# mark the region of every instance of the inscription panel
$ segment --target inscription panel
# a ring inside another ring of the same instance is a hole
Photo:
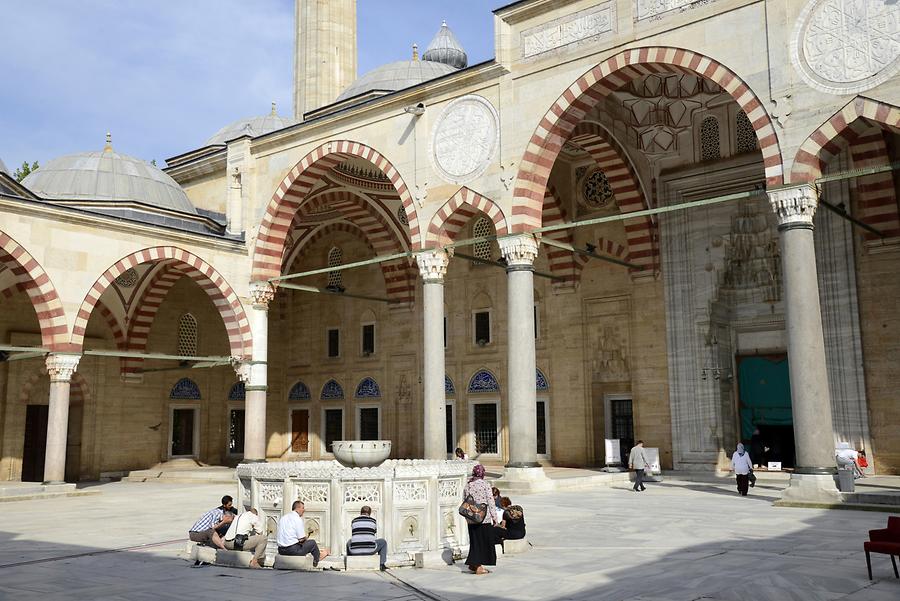
[[[435,123],[432,133],[430,155],[436,169],[444,179],[453,183],[462,184],[482,174],[493,159],[499,144],[499,119],[496,110],[488,100],[478,95],[467,95],[452,101],[442,112]]]
[[[524,31],[520,35],[520,44],[522,51],[522,58],[527,59],[547,53],[557,49],[588,40],[595,40],[600,37],[615,32],[616,16],[615,3],[611,2],[605,3]]]

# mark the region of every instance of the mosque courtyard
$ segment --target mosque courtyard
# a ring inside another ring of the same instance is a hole
[[[490,576],[470,576],[461,563],[440,569],[397,568],[386,572],[343,572],[299,573],[207,567],[195,569],[181,557],[188,528],[202,512],[218,504],[220,496],[234,492],[226,485],[200,484],[116,483],[81,486],[80,491],[98,494],[11,502],[0,505],[6,514],[0,534],[0,600],[94,599],[98,600],[239,599],[246,601],[296,598],[340,600],[583,599],[636,600],[815,600],[894,601],[900,598],[900,580],[894,579],[887,556],[873,556],[874,581],[868,580],[862,545],[869,529],[885,527],[887,513],[774,507],[782,484],[762,483],[745,498],[738,497],[729,482],[705,483],[666,478],[639,495],[622,486],[520,496],[514,500],[524,506],[531,551],[522,555],[500,557]]]

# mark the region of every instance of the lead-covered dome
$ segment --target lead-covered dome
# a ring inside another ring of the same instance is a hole
[[[466,67],[468,63],[467,55],[460,43],[447,25],[446,21],[443,21],[440,29],[435,36],[422,56],[425,61],[430,61],[442,63],[449,65],[457,69],[462,69]]]
[[[363,75],[341,93],[336,101],[340,101],[370,92],[391,92],[407,88],[444,75],[455,72],[457,69],[449,65],[437,62],[414,59],[405,61],[399,61],[383,65]]]
[[[140,159],[114,152],[107,136],[107,144],[103,151],[71,154],[52,160],[27,176],[22,182],[25,187],[39,195],[50,199],[71,200],[121,201],[135,202],[187,213],[198,214],[181,187],[168,175],[156,167]]]
[[[245,135],[255,137],[294,125],[297,121],[277,115],[275,103],[272,103],[271,114],[238,120],[222,128],[206,141],[206,146],[222,144]]]

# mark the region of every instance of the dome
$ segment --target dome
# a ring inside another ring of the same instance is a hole
[[[294,120],[277,115],[275,108],[275,103],[272,103],[272,112],[267,115],[243,119],[230,124],[222,128],[206,141],[205,146],[221,144],[245,135],[255,137],[296,124]]]
[[[6,173],[7,175],[11,175],[10,174],[6,166],[2,160],[1,158],[0,161],[0,173]]]
[[[431,42],[422,56],[423,60],[437,62],[449,65],[457,69],[461,69],[466,67],[468,63],[467,55],[460,43],[444,21],[440,29]]]
[[[339,95],[337,102],[368,92],[377,91],[391,92],[407,88],[438,77],[457,71],[455,67],[439,62],[412,59],[414,60],[399,61],[380,66],[360,77]]]
[[[77,200],[130,201],[193,214],[197,212],[180,186],[168,175],[156,167],[142,160],[113,151],[108,137],[104,151],[71,154],[53,160],[27,176],[22,182],[25,187],[41,196],[52,199]]]

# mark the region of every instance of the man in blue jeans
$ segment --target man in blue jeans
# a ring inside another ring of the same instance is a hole
[[[278,523],[276,536],[279,554],[287,556],[304,556],[311,553],[313,560],[313,566],[317,567],[320,560],[330,555],[328,549],[319,550],[316,541],[307,538],[304,521],[302,516],[305,511],[305,507],[302,501],[293,501],[291,512],[281,517]]]
[[[351,523],[352,532],[351,537],[347,544],[347,555],[373,555],[378,552],[380,558],[380,571],[386,571],[387,548],[385,539],[376,538],[377,530],[376,520],[371,515],[371,507],[363,506],[358,517],[354,518]]]

